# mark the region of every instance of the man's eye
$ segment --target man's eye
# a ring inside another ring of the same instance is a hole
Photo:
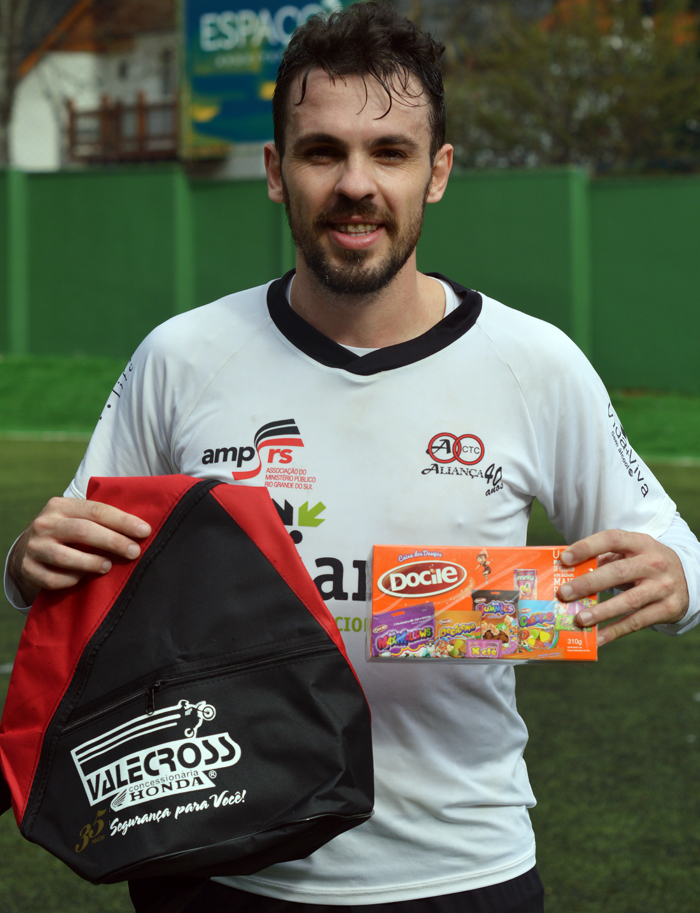
[[[385,149],[378,152],[378,157],[386,160],[395,161],[399,161],[405,159],[405,154],[403,151],[396,149]]]
[[[337,155],[337,151],[329,147],[315,147],[306,151],[306,157],[312,159],[326,159],[334,157]]]

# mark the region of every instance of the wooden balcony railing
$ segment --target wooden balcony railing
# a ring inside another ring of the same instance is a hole
[[[178,155],[178,119],[176,102],[147,103],[143,93],[139,93],[136,104],[126,104],[103,97],[100,107],[94,110],[78,111],[68,101],[67,152],[70,161],[94,163],[174,160]]]

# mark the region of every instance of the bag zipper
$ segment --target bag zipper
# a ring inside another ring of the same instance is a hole
[[[153,682],[148,686],[139,688],[105,706],[77,718],[62,728],[61,734],[65,735],[78,728],[88,724],[121,707],[144,698],[146,702],[146,713],[151,716],[156,710],[155,702],[156,694],[164,688],[208,679],[231,673],[246,672],[272,665],[294,661],[310,656],[314,656],[332,652],[337,649],[331,641],[302,647],[295,650],[281,651],[252,659],[230,662],[204,669],[178,672]]]

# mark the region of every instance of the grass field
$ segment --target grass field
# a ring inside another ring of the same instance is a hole
[[[700,875],[700,673],[700,630],[675,640],[646,631],[604,649],[598,664],[529,666],[518,669],[518,702],[532,735],[526,756],[539,805],[531,812],[538,841],[539,864],[547,889],[547,913],[696,913]],[[85,448],[85,440],[40,440],[35,432],[85,432],[94,424],[120,364],[94,361],[84,365],[48,359],[41,362],[42,381],[36,382],[30,361],[0,362],[0,552],[5,553],[15,535],[52,495],[65,489]],[[700,533],[700,398],[617,395],[614,401],[632,442],[644,454],[696,533]],[[9,812],[0,819],[0,913],[65,913],[93,909],[113,913],[132,909],[124,886],[91,887],[42,850],[23,841]],[[6,605],[0,613],[0,670],[12,662],[23,619]],[[538,507],[531,521],[530,540],[533,544],[560,541]],[[20,407],[5,403],[29,389],[34,391]],[[9,675],[0,673],[0,698],[4,697]],[[71,425],[64,423],[72,405],[76,404]]]
[[[0,818],[0,913],[76,913],[94,909],[104,913],[126,913],[133,910],[125,885],[95,887],[83,881],[45,851],[21,838],[12,814],[8,812]],[[46,441],[33,442],[0,440],[0,550],[4,555],[17,534],[52,495],[64,491],[85,449],[85,443]],[[11,662],[22,627],[23,617],[8,606],[3,597],[3,606],[0,612],[0,667]],[[0,698],[4,701],[9,676],[4,674],[0,676]]]
[[[90,433],[94,427],[110,390],[124,367],[124,361],[119,359],[6,356],[0,356],[0,433],[52,432],[62,434]],[[656,395],[642,392],[613,394],[612,399],[637,450],[646,457],[700,459],[700,397],[676,395]]]

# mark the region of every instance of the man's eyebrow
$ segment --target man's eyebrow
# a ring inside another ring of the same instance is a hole
[[[295,150],[314,145],[328,145],[340,147],[345,147],[346,144],[337,137],[329,134],[319,132],[315,133],[304,134],[300,136],[293,142],[292,147]]]
[[[316,145],[327,145],[342,149],[348,147],[346,142],[331,134],[319,132],[300,135],[292,144],[292,150],[297,151]],[[412,152],[417,152],[420,148],[419,144],[412,138],[405,134],[386,134],[371,141],[370,148],[378,148],[390,146],[397,147],[402,147]]]
[[[412,151],[418,151],[420,147],[418,143],[412,138],[404,134],[389,134],[378,138],[371,143],[372,147],[391,146],[400,146]]]

